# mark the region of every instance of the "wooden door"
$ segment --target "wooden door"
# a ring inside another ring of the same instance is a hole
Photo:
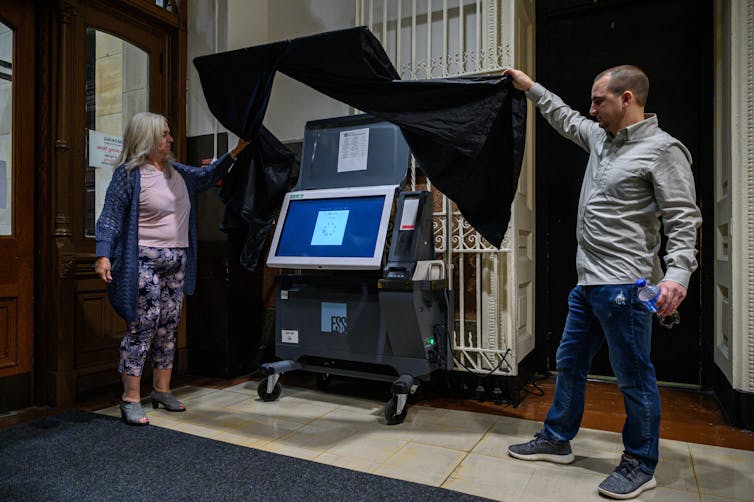
[[[136,112],[149,111],[165,115],[177,140],[174,146],[176,157],[181,158],[185,119],[185,3],[170,3],[170,10],[153,3],[122,0],[59,0],[50,12],[54,25],[50,48],[52,65],[51,108],[54,151],[49,182],[43,186],[50,200],[48,214],[50,243],[45,242],[49,258],[46,265],[52,274],[41,278],[49,303],[46,320],[40,315],[39,322],[45,324],[39,344],[43,367],[38,373],[46,395],[40,399],[57,404],[71,403],[82,397],[119,387],[120,377],[117,372],[120,340],[125,330],[125,323],[111,308],[104,284],[95,274],[92,266],[95,259],[95,223],[101,208],[125,125]]]
[[[21,0],[4,0],[0,12],[0,412],[27,406],[31,400],[31,374],[33,368],[34,298],[34,270],[33,259],[34,242],[35,120],[35,49],[34,42],[35,16],[34,3]]]
[[[110,158],[94,159],[97,148],[109,148],[113,141],[122,137],[126,124],[135,113],[149,111],[166,115],[162,62],[163,56],[161,35],[148,27],[133,23],[102,10],[81,5],[78,11],[80,15],[76,28],[76,41],[84,45],[76,49],[82,52],[87,69],[74,80],[77,117],[82,127],[74,127],[75,158],[74,171],[80,184],[74,188],[79,194],[73,201],[73,242],[80,256],[87,256],[94,251],[95,226],[113,170]],[[120,341],[125,329],[125,323],[111,307],[102,281],[87,270],[88,274],[80,274],[75,281],[74,353],[76,362],[78,395],[87,395],[109,382],[120,382],[116,371]]]
[[[657,113],[660,127],[682,141],[691,151],[699,205],[706,225],[713,221],[712,184],[712,27],[713,11],[711,2],[688,3],[678,0],[630,2],[612,0],[596,3],[583,0],[559,1],[538,1],[537,79],[571,106],[588,116],[592,80],[602,69],[621,64],[635,64],[647,72],[651,83],[646,112]],[[555,355],[566,318],[568,292],[575,285],[576,213],[587,154],[575,145],[559,136],[541,117],[537,117],[538,262],[544,265],[538,269],[538,340],[547,344],[548,369],[555,370]],[[669,330],[655,322],[652,353],[658,380],[693,385],[701,385],[701,369],[709,355],[703,352],[705,327],[711,320],[711,309],[701,309],[707,300],[712,270],[712,232],[700,232],[699,270],[693,274],[686,299],[680,308],[681,324]],[[605,345],[592,364],[592,375],[613,376]]]

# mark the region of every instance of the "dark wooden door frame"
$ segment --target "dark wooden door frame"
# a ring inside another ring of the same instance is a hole
[[[43,30],[37,38],[40,61],[37,72],[39,87],[37,117],[42,125],[37,133],[39,165],[37,176],[37,235],[39,244],[36,254],[37,329],[35,339],[35,401],[40,404],[66,405],[75,402],[79,396],[74,348],[76,326],[74,299],[77,281],[93,279],[94,243],[85,241],[79,229],[83,220],[83,167],[76,163],[83,158],[83,109],[77,108],[75,98],[83,93],[80,82],[84,69],[85,44],[82,29],[91,24],[116,34],[132,25],[158,34],[160,47],[156,62],[162,73],[158,88],[159,108],[151,109],[168,116],[175,139],[174,150],[179,158],[185,154],[185,134],[187,1],[181,1],[179,11],[169,12],[146,0],[59,0],[53,4],[38,2],[37,26]],[[139,46],[138,40],[128,40]]]
[[[3,262],[0,268],[0,305],[3,333],[0,340],[4,351],[0,360],[0,407],[13,407],[19,405],[28,405],[31,399],[33,360],[33,340],[34,320],[33,307],[34,239],[34,183],[35,147],[33,136],[35,125],[35,88],[34,84],[35,66],[34,50],[35,22],[34,6],[19,0],[11,0],[3,4],[0,20],[13,31],[12,64],[11,155],[12,163],[6,166],[12,176],[11,198],[5,202],[11,210],[12,233],[0,237],[0,252]]]
[[[711,106],[700,111],[701,123],[709,125],[710,139],[693,145],[697,150],[694,161],[696,171],[698,200],[706,223],[699,235],[699,268],[693,280],[701,283],[697,290],[699,296],[687,298],[686,302],[698,302],[698,323],[700,334],[699,384],[708,385],[708,370],[713,366],[711,349],[713,324],[712,300],[714,232],[703,230],[714,224],[712,216],[714,210],[711,130],[712,112]],[[553,298],[549,286],[553,271],[551,265],[552,253],[557,253],[570,243],[552,243],[549,233],[548,211],[563,211],[550,207],[551,200],[544,191],[546,170],[541,168],[537,172],[537,290],[536,305],[538,322],[536,328],[536,350],[529,359],[533,367],[545,371],[554,369],[553,353],[548,346],[551,337],[559,337],[565,318],[562,311],[553,312],[550,308],[550,302],[566,303],[566,297],[559,294]],[[654,6],[678,2],[658,0],[648,1],[606,0],[598,4],[584,0],[545,1],[538,2],[537,21],[537,76],[546,87],[549,68],[543,55],[548,43],[548,18],[576,18],[585,13],[627,7],[636,14],[636,18],[619,20],[629,23],[643,23],[642,6]],[[699,31],[698,36],[708,42],[699,57],[710,62],[709,73],[698,75],[708,96],[712,96],[712,48],[713,42],[712,5],[709,1],[709,22],[707,27]],[[594,38],[594,50],[607,57],[626,54],[625,47],[598,40],[594,33],[573,35]],[[546,130],[550,127],[537,113],[537,150],[547,148],[542,134],[553,134]],[[568,103],[575,108],[587,108],[589,96],[588,83],[592,80],[584,80],[582,100]],[[683,82],[678,82],[678,88],[673,90],[680,97],[684,88]],[[537,155],[540,165],[546,155]],[[581,151],[574,147],[574,155],[579,156]],[[572,246],[575,251],[576,244],[574,231]],[[655,337],[663,335],[655,328]],[[566,91],[553,88],[556,93]],[[631,40],[626,40],[624,45],[630,44]],[[580,58],[579,54],[574,54],[573,58]],[[568,141],[559,137],[558,141]],[[575,286],[575,267],[573,274]]]

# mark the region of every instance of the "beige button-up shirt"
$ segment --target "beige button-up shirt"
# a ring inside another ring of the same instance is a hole
[[[560,98],[537,83],[526,94],[535,103],[543,116],[560,134],[574,142],[590,154],[581,190],[576,229],[578,243],[576,264],[579,285],[623,284],[632,283],[641,276],[656,282],[670,280],[687,287],[691,273],[697,268],[696,249],[697,229],[701,223],[701,213],[695,202],[696,198],[694,181],[690,167],[691,155],[683,144],[659,128],[656,115],[647,115],[645,120],[625,128],[612,137],[595,122],[567,106]],[[666,270],[663,275],[658,254],[660,243],[660,217],[667,239],[665,260]]]

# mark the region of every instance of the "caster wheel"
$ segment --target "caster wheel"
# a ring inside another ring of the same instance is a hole
[[[405,406],[400,414],[397,414],[397,400],[394,395],[388,402],[385,406],[385,417],[388,425],[396,425],[402,423],[405,419],[407,415],[408,405]]]
[[[331,374],[326,373],[321,373],[316,376],[316,384],[318,389],[322,390],[326,390],[329,386],[332,380]]]
[[[277,400],[281,393],[282,389],[280,383],[276,383],[271,393],[267,393],[267,386],[268,378],[264,378],[258,385],[258,395],[262,401],[269,402]]]

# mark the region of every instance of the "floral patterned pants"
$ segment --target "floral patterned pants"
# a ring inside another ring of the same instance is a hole
[[[159,248],[139,246],[139,262],[137,319],[129,324],[120,346],[120,361],[118,371],[130,376],[141,376],[147,354],[149,354],[154,368],[165,369],[172,368],[175,351],[176,332],[181,313],[185,270],[187,256],[185,248]]]

